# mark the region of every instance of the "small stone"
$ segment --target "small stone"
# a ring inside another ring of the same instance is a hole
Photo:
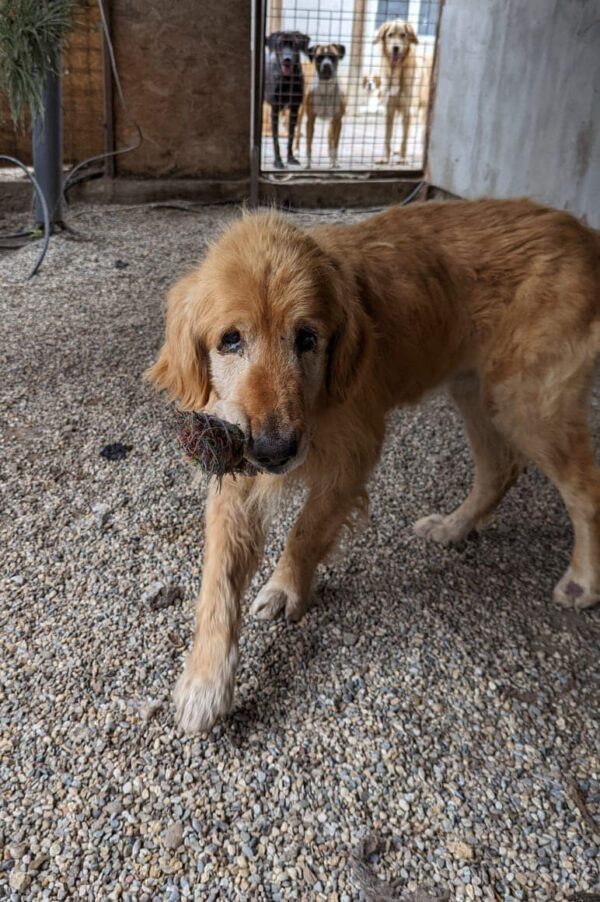
[[[342,641],[345,646],[350,647],[356,645],[358,639],[357,635],[353,633],[348,631],[344,631],[342,637]]]
[[[120,800],[114,800],[105,806],[104,811],[110,816],[114,816],[120,814],[124,808]]]
[[[448,849],[452,854],[455,857],[459,859],[469,861],[473,859],[474,855],[473,848],[463,841],[450,841],[447,845]]]
[[[144,723],[147,723],[153,719],[160,710],[163,704],[160,701],[153,699],[146,700],[137,700],[130,702],[130,706],[139,716]]]
[[[100,529],[104,529],[111,514],[111,510],[109,505],[101,502],[99,502],[92,505],[91,509],[94,516],[96,526]]]
[[[183,827],[181,823],[174,823],[161,833],[161,840],[166,849],[173,851],[177,849],[183,842]]]
[[[38,873],[44,866],[49,860],[49,856],[44,853],[39,853],[31,862],[29,866],[29,873],[34,874]]]
[[[181,600],[183,596],[182,589],[178,586],[159,581],[155,581],[146,587],[141,597],[142,603],[146,604],[151,610],[161,610],[174,604],[177,600]]]
[[[13,869],[10,874],[9,881],[10,887],[16,892],[22,893],[27,890],[31,882],[31,878],[27,873]]]
[[[9,857],[15,860],[20,860],[26,853],[28,848],[26,843],[21,843],[19,844],[12,845],[8,847]]]

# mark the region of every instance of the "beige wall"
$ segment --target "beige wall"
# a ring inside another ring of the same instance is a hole
[[[250,0],[111,0],[111,20],[118,66],[126,99],[144,134],[144,142],[140,149],[117,160],[117,173],[158,177],[239,178],[248,174],[250,97]],[[116,137],[118,146],[130,143],[135,135],[119,105],[115,94]]]

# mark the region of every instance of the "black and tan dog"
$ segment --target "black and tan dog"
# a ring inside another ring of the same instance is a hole
[[[289,122],[287,146],[287,165],[300,165],[298,160],[293,156],[294,137],[299,109],[303,101],[304,91],[304,80],[300,58],[301,53],[307,54],[310,38],[298,31],[277,31],[267,37],[267,46],[268,52],[265,71],[265,100],[271,107],[272,132],[274,152],[274,164],[279,170],[284,168],[279,145],[279,115],[284,109],[289,109]]]
[[[306,146],[307,154],[307,168],[311,167],[314,130],[316,119],[321,117],[330,121],[328,137],[329,153],[332,167],[337,167],[338,149],[343,117],[346,109],[346,101],[337,76],[338,65],[345,55],[344,44],[318,44],[307,49],[309,58],[313,63],[315,71],[312,83],[305,94],[303,103],[299,116],[296,144],[296,153],[299,147],[301,118],[305,115],[307,120]]]

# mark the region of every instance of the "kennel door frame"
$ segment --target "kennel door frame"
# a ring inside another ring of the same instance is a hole
[[[260,201],[259,192],[262,158],[262,118],[264,66],[264,50],[267,0],[252,0],[251,21],[251,110],[250,133],[250,207],[257,207]]]
[[[435,92],[440,21],[446,0],[438,0],[436,29],[433,38],[433,52],[431,64],[431,79],[423,132],[423,152],[422,165],[417,169],[391,168],[377,166],[370,170],[358,172],[352,170],[324,171],[291,171],[282,179],[269,178],[270,173],[262,173],[263,129],[264,63],[268,0],[251,0],[251,102],[250,145],[250,206],[257,206],[260,201],[260,187],[264,175],[271,184],[302,186],[303,181],[307,184],[316,181],[321,184],[350,184],[358,177],[359,182],[411,181],[426,178],[428,163],[428,150],[431,114]],[[271,6],[277,8],[282,4],[282,0],[271,0]]]

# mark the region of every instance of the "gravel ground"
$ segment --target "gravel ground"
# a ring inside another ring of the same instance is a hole
[[[180,457],[174,439],[173,412],[139,380],[162,338],[162,299],[169,283],[200,255],[209,237],[238,214],[231,208],[205,208],[197,216],[170,209],[80,208],[71,220],[81,239],[54,238],[42,273],[29,284],[22,281],[38,251],[35,247],[0,256],[0,372],[3,576],[0,612],[0,897],[14,899],[237,900],[574,899],[599,890],[600,791],[598,672],[600,610],[570,615],[551,606],[551,590],[567,563],[571,528],[556,493],[537,472],[526,472],[484,534],[451,551],[413,539],[410,523],[430,510],[449,509],[468,489],[471,462],[452,408],[441,398],[392,417],[385,455],[373,481],[371,520],[366,531],[343,540],[343,554],[321,572],[316,605],[300,625],[245,621],[235,712],[206,737],[186,738],[174,729],[170,696],[193,625],[193,601],[201,579],[203,488]],[[293,498],[275,526],[257,587],[273,565],[297,502]],[[123,460],[106,460],[99,451],[113,441],[130,447]]]

